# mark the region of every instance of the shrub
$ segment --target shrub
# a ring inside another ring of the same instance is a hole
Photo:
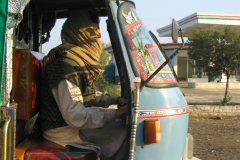
[[[226,105],[227,103],[231,101],[232,97],[230,96],[230,92],[228,92],[226,98],[223,98],[222,102],[221,100],[222,105]]]
[[[118,90],[114,84],[114,82],[113,84],[110,80],[104,79],[102,76],[100,77],[99,78],[95,83],[94,86],[96,90],[103,92],[108,91],[106,92],[114,94],[120,96],[121,96],[121,92]]]

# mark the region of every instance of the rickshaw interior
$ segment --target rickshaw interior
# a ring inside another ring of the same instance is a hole
[[[98,1],[94,0],[95,1],[81,0],[60,1],[50,0],[32,0],[26,7],[24,10],[23,15],[20,19],[23,18],[20,24],[19,25],[18,30],[20,27],[20,33],[24,34],[24,30],[26,33],[26,29],[23,28],[26,27],[30,27],[33,38],[33,48],[34,52],[39,50],[39,45],[40,45],[46,42],[47,35],[51,30],[54,26],[57,19],[66,18],[67,18],[69,9],[70,10],[74,10],[83,8],[87,8],[89,10],[93,10],[100,16],[107,16],[107,14],[105,6],[105,1],[103,0]],[[39,43],[39,34],[40,34],[45,37]],[[20,38],[19,36],[18,40],[22,40]],[[24,41],[27,42],[28,45],[28,41]]]
[[[41,60],[44,56],[42,53],[42,44],[48,41],[51,30],[54,26],[57,19],[67,18],[69,10],[73,10],[77,9],[86,8],[89,10],[93,10],[100,16],[107,16],[106,3],[104,0],[58,0],[31,0],[24,10],[22,15],[17,15],[20,22],[17,27],[13,31],[13,89],[11,96],[11,107],[17,109],[16,128],[16,134],[15,145],[13,142],[9,143],[13,139],[9,138],[8,144],[8,158],[13,160],[13,156],[21,160],[26,159],[53,159],[57,158],[61,160],[66,159],[94,160],[97,158],[95,152],[88,150],[83,150],[72,147],[68,148],[61,147],[60,145],[47,141],[42,138],[40,129],[35,122],[36,121],[40,104],[39,96],[40,92],[39,88],[41,84]],[[35,56],[39,57],[41,57],[40,62]],[[13,134],[13,130],[7,131]],[[34,132],[34,136],[28,136]],[[25,81],[24,83],[20,83],[21,80]],[[23,88],[19,89],[20,84]],[[19,103],[17,108],[17,106],[15,102]],[[32,53],[36,55],[32,56]]]
[[[42,60],[45,55],[41,53],[42,51],[42,44],[46,43],[51,35],[51,31],[54,26],[57,19],[66,18],[68,17],[68,12],[71,10],[86,8],[91,11],[95,11],[100,16],[108,16],[106,23],[118,69],[121,86],[121,96],[128,99],[128,108],[127,117],[124,118],[127,124],[131,124],[129,116],[132,116],[132,103],[135,95],[131,95],[134,88],[130,87],[134,85],[130,81],[129,71],[127,69],[123,50],[127,51],[128,46],[122,46],[118,40],[120,39],[115,25],[114,18],[113,9],[108,5],[110,1],[119,5],[121,1],[117,0],[67,0],[21,0],[29,3],[25,6],[22,14],[16,14],[8,12],[9,16],[14,16],[20,23],[12,27],[13,29],[12,47],[13,51],[13,75],[10,107],[5,107],[6,113],[16,115],[15,119],[12,118],[8,132],[8,143],[6,152],[2,153],[8,157],[5,159],[12,159],[17,158],[21,160],[36,159],[64,159],[96,160],[97,158],[96,153],[90,150],[84,150],[72,147],[66,148],[52,142],[43,139],[41,129],[37,122],[36,124],[39,109],[41,105],[40,96],[41,76],[42,78],[41,66]],[[168,83],[162,83],[156,87],[166,88],[177,87],[178,83],[175,79],[174,82]],[[131,125],[128,125],[127,130],[128,136],[127,134],[128,152],[130,147]],[[155,76],[160,70],[155,70],[155,72],[149,72],[149,78],[145,82],[145,86],[152,79],[151,76]],[[163,63],[162,68],[169,62],[169,59]],[[170,57],[170,61],[177,53],[175,54]],[[134,145],[132,145],[133,147],[132,151],[135,150]],[[159,65],[157,69],[161,69]],[[4,115],[0,118],[4,119]],[[177,36],[178,34],[178,27],[177,30]]]

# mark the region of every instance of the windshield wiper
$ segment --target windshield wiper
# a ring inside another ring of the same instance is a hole
[[[182,43],[181,47],[178,48],[165,62],[151,75],[141,86],[140,91],[142,91],[143,87],[158,73],[167,65],[169,61],[170,61],[178,54],[179,50],[181,50],[184,45],[184,41],[182,33],[182,31],[180,28],[179,30],[181,34]]]

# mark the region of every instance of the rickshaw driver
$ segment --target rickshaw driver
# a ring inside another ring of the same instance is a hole
[[[42,98],[43,104],[40,113],[40,119],[43,131],[44,138],[63,146],[69,145],[80,148],[94,150],[101,160],[122,160],[127,159],[126,142],[126,125],[119,119],[121,115],[127,112],[127,105],[117,109],[107,109],[108,105],[117,104],[121,106],[128,102],[122,98],[112,94],[106,93],[94,92],[93,84],[101,74],[104,68],[98,62],[102,47],[99,37],[101,37],[99,29],[99,18],[84,9],[76,11],[70,12],[68,18],[62,28],[61,34],[62,44],[52,49],[44,60],[44,73],[42,93]]]

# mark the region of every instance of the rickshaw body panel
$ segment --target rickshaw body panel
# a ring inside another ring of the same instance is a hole
[[[169,115],[158,117],[138,118],[137,126],[137,130],[135,147],[134,159],[137,160],[153,159],[170,160],[179,160],[182,158],[184,150],[186,139],[188,127],[189,113],[185,112],[184,114],[179,115],[175,115],[169,116]],[[179,87],[167,88],[152,88],[144,87],[140,94],[140,103],[139,109],[165,109],[169,110],[173,109],[177,107],[188,107],[187,103]],[[157,119],[160,121],[161,129],[161,140],[159,143],[145,144],[144,141],[143,128],[143,124],[144,120],[151,118]],[[112,14],[113,12],[115,26],[119,37],[118,41],[122,48],[123,54],[129,77],[132,88],[133,86],[133,79],[135,76],[133,69],[132,71],[131,63],[129,58],[128,53],[118,21],[117,11],[118,7],[115,1],[111,1],[110,3],[111,9]]]

